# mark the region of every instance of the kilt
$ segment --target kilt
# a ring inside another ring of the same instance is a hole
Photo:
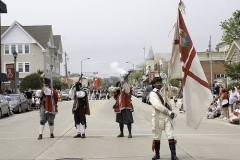
[[[116,122],[124,124],[134,123],[132,112],[131,113],[130,109],[122,109],[120,113],[116,113]]]

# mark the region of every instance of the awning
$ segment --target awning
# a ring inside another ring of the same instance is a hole
[[[0,73],[0,81],[3,82],[8,82],[7,77],[5,73]]]

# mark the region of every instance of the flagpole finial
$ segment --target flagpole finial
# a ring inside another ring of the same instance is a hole
[[[184,14],[186,14],[185,11],[186,6],[184,4],[182,1],[183,0],[180,0],[178,7],[180,11]]]

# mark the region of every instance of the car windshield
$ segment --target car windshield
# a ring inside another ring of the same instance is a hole
[[[138,92],[144,92],[144,90],[143,89],[139,89]]]
[[[68,92],[66,91],[61,91],[61,94],[68,94]]]
[[[16,95],[9,95],[10,97],[11,102],[12,101],[16,101],[20,100],[20,96]]]

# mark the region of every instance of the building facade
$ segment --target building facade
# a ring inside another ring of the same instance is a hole
[[[15,50],[18,54],[16,60],[16,71],[18,71],[17,83],[18,89],[22,79],[28,75],[35,72],[39,70],[43,71],[46,78],[51,78],[51,76],[60,76],[60,63],[62,63],[62,56],[63,52],[61,39],[61,35],[53,35],[52,27],[51,25],[29,26],[23,26],[16,21],[10,26],[1,26],[1,47],[2,69],[1,73],[6,73],[6,64],[10,64],[14,63],[13,53]],[[14,88],[14,83],[10,81],[4,83],[2,87],[3,89],[10,88],[10,89]]]

